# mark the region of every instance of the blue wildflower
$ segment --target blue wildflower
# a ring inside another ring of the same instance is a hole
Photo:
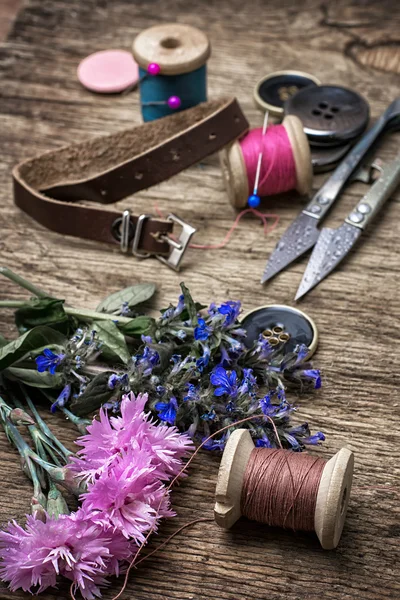
[[[210,382],[215,386],[219,386],[214,390],[214,395],[221,396],[227,394],[233,398],[237,396],[238,391],[237,384],[237,375],[235,371],[228,372],[221,366],[217,366],[212,373],[210,377]]]
[[[220,365],[225,367],[229,365],[232,361],[232,360],[229,355],[228,352],[223,344],[221,344],[220,347],[221,356]]]
[[[235,404],[231,399],[226,405],[226,407],[225,408],[227,413],[230,413],[234,412],[236,408]]]
[[[243,379],[241,384],[238,389],[239,393],[244,395],[246,394],[253,395],[258,388],[255,376],[253,374],[253,369],[249,368],[243,368]]]
[[[181,340],[185,340],[187,336],[186,332],[185,331],[181,329],[182,330],[177,331],[175,335]]]
[[[186,401],[192,401],[196,402],[200,400],[200,396],[199,391],[200,393],[200,387],[190,383],[189,382],[186,386],[187,392],[186,396],[184,396],[183,400]]]
[[[183,311],[185,307],[184,295],[182,294],[181,294],[178,299],[178,303],[175,309],[174,310],[173,316],[175,317],[181,314]]]
[[[120,314],[123,316],[129,316],[131,313],[130,309],[129,304],[126,300],[122,305],[120,310]]]
[[[201,415],[201,419],[205,421],[213,421],[215,420],[217,416],[214,409],[212,407],[211,410],[208,412]]]
[[[44,372],[49,370],[50,374],[54,375],[57,367],[61,364],[65,357],[65,354],[56,354],[52,352],[49,348],[44,348],[43,355],[39,355],[35,360],[37,367],[38,372]]]
[[[314,388],[317,389],[321,388],[321,384],[322,386],[320,371],[317,369],[305,369],[300,373],[304,376],[310,379],[314,379]]]
[[[199,371],[202,372],[206,368],[209,363],[210,358],[211,354],[210,350],[208,346],[204,345],[203,348],[203,353],[202,357],[198,358],[196,362],[196,366]]]
[[[137,355],[133,357],[133,361],[136,367],[140,368],[144,376],[148,376],[151,375],[153,368],[158,365],[160,361],[160,357],[157,351],[154,350],[147,346],[144,349],[142,354]]]
[[[289,431],[290,434],[298,436],[305,436],[309,435],[309,428],[308,423],[304,423],[300,425],[292,428]]]
[[[176,364],[181,361],[181,355],[175,354],[173,354],[170,359],[173,364]]]
[[[271,404],[271,396],[270,394],[266,394],[263,398],[260,399],[259,404],[260,407],[264,415],[268,416],[272,416],[275,412],[277,407],[276,406]]]
[[[126,373],[120,376],[120,383],[121,387],[129,387],[129,377],[127,373]]]
[[[159,418],[163,421],[171,425],[175,423],[177,413],[178,405],[177,400],[173,395],[168,402],[169,403],[159,402],[155,404],[155,409],[157,410]]]
[[[257,343],[254,353],[260,354],[259,355],[259,359],[262,360],[268,359],[274,351],[275,347],[270,344],[267,338],[260,334]]]
[[[273,448],[276,446],[274,445],[273,445],[269,439],[265,434],[263,437],[256,440],[255,445],[257,447]]]
[[[164,386],[160,385],[159,384],[156,388],[156,393],[159,395],[163,395],[165,393],[166,389]]]
[[[315,445],[319,443],[320,441],[324,441],[325,439],[325,435],[321,432],[316,432],[315,434],[308,437],[302,439],[302,443],[310,445]]]
[[[72,335],[71,341],[75,343],[79,342],[82,338],[84,336],[84,332],[83,329],[79,328],[75,331],[75,333],[73,337]]]
[[[176,362],[173,367],[170,374],[174,375],[178,373],[182,370],[185,369],[188,373],[189,369],[193,369],[193,365],[188,365],[188,363],[192,363],[195,360],[193,356],[187,355],[182,361],[180,356],[178,361]]]
[[[152,337],[150,336],[146,336],[142,334],[141,337],[141,341],[145,344],[149,344],[153,342]]]
[[[51,406],[50,410],[53,414],[54,413],[56,412],[57,408],[61,408],[65,406],[66,403],[69,399],[71,392],[71,387],[68,383],[63,389],[60,394],[56,400]]]
[[[293,451],[301,451],[302,448],[301,445],[297,439],[292,435],[288,433],[284,433],[284,436],[289,443]]]
[[[280,401],[284,402],[286,400],[286,396],[284,388],[277,388],[276,393],[277,393],[277,397]]]
[[[222,451],[224,449],[227,439],[227,435],[225,432],[220,439],[211,439],[206,442],[202,447],[207,450],[211,451],[218,450]],[[204,437],[201,442],[208,438]]]
[[[198,325],[195,327],[194,332],[194,338],[198,341],[203,341],[207,340],[212,330],[210,327],[208,327],[204,319],[200,318],[198,320]]]
[[[241,308],[241,301],[228,301],[217,308],[219,314],[225,315],[224,326],[227,327],[235,323],[239,315]]]
[[[264,415],[270,417],[274,417],[277,419],[287,419],[288,415],[294,409],[288,402],[284,401],[277,405],[271,403],[271,394],[269,393],[259,400],[259,405]]]
[[[229,343],[229,351],[233,354],[239,354],[243,349],[241,342],[231,337],[225,337],[225,338]]]
[[[309,348],[304,344],[300,344],[296,346],[295,351],[297,355],[295,364],[297,365],[298,364],[304,362],[307,357],[309,353]]]
[[[112,374],[108,379],[107,387],[111,390],[113,390],[117,387],[116,386],[120,384],[120,378],[118,375],[114,374]]]

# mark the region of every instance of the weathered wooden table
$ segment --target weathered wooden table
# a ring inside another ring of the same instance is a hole
[[[13,207],[10,172],[15,162],[42,151],[141,122],[137,92],[117,98],[92,95],[80,87],[75,76],[77,63],[88,53],[109,47],[129,48],[134,37],[142,28],[173,19],[205,29],[214,49],[209,65],[209,96],[236,95],[253,126],[260,126],[263,116],[253,107],[252,87],[261,74],[285,68],[304,69],[324,81],[355,88],[369,100],[374,119],[400,91],[400,10],[396,0],[322,3],[318,0],[246,3],[238,0],[214,2],[94,0],[28,0],[0,53],[0,124],[2,155],[0,163],[0,254],[2,263],[71,303],[93,308],[100,297],[136,281],[155,281],[159,284],[158,307],[176,299],[182,278],[200,300],[242,299],[245,310],[267,303],[291,303],[306,262],[298,263],[263,289],[258,282],[267,256],[281,234],[303,204],[294,194],[264,201],[263,209],[280,215],[279,227],[267,238],[255,218],[245,219],[225,250],[190,251],[179,276],[154,260],[140,262],[100,244],[58,235],[43,229]],[[347,261],[300,305],[317,321],[321,336],[315,362],[325,373],[322,391],[301,398],[298,418],[327,433],[321,455],[329,457],[344,445],[355,451],[356,460],[355,487],[342,540],[337,551],[323,551],[312,536],[274,530],[243,520],[227,533],[211,523],[188,530],[133,573],[125,597],[134,599],[225,600],[380,600],[400,597],[399,568],[400,513],[399,506],[399,341],[400,326],[399,273],[400,195],[398,191]],[[119,204],[145,213],[155,202],[164,213],[171,210],[198,227],[197,242],[219,242],[236,216],[228,202],[216,156],[164,183]],[[211,515],[219,458],[204,454],[195,463],[191,476],[173,495],[179,517],[163,526],[159,540],[192,518]],[[18,457],[0,433],[1,521],[24,514],[30,498],[30,487],[20,471]],[[362,184],[349,188],[327,222],[337,226],[364,191]],[[387,137],[377,152],[384,159],[395,157],[399,144],[399,134]],[[20,290],[3,278],[0,283],[0,298],[23,298]],[[11,313],[0,312],[0,332],[7,336],[13,333]],[[72,443],[73,434],[60,417],[51,417],[51,424]],[[42,596],[48,600],[68,597],[67,587]],[[1,588],[0,598],[24,598]],[[104,597],[110,599],[119,586],[116,582]],[[319,175],[314,182],[315,190],[325,178]]]

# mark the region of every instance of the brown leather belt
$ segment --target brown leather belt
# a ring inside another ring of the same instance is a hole
[[[248,129],[248,123],[235,98],[224,98],[207,102],[182,112],[111,135],[103,136],[48,152],[19,164],[13,169],[14,197],[16,205],[45,227],[60,233],[110,243],[120,243],[123,235],[123,247],[133,241],[134,253],[140,256],[154,255],[167,256],[172,252],[169,235],[172,231],[174,218],[165,220],[147,215],[131,215],[127,210],[123,213],[103,209],[89,205],[76,204],[77,200],[105,204],[114,203],[134,193],[161,182],[210,155],[240,136]]]

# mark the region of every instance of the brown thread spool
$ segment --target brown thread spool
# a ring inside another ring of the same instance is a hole
[[[337,454],[327,461],[323,469],[316,498],[314,520],[314,528],[322,547],[326,549],[336,548],[340,539],[344,524],[351,490],[354,462],[353,452],[343,447]],[[241,503],[244,477],[251,454],[255,447],[251,435],[247,429],[238,429],[231,434],[221,460],[216,489],[216,501],[214,509],[214,514],[217,524],[228,529],[242,516]]]
[[[235,141],[223,149],[220,153],[220,162],[225,184],[231,204],[238,208],[242,208],[246,206],[250,192],[247,172],[245,163],[239,141]],[[307,137],[304,132],[300,119],[293,115],[288,115],[283,120],[282,125],[286,130],[292,150],[295,164],[297,182],[296,189],[302,196],[310,192],[312,181],[312,166],[310,149]]]

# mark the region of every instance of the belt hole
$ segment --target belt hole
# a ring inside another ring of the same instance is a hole
[[[143,173],[141,172],[136,172],[134,176],[136,178],[134,179],[141,180],[143,177]]]
[[[217,138],[215,137],[217,137],[215,133],[210,133],[208,137],[209,140],[211,141],[215,139]]]

